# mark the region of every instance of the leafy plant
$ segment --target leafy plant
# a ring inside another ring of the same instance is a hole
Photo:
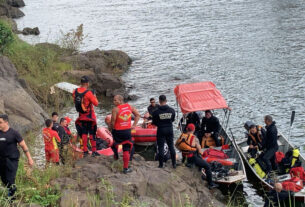
[[[14,36],[12,31],[10,27],[5,23],[4,22],[0,21],[0,53],[4,53],[3,52],[14,40]]]

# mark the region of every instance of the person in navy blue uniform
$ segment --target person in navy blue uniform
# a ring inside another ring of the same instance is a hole
[[[158,127],[157,130],[157,143],[159,151],[159,168],[163,168],[164,156],[164,146],[165,142],[166,142],[170,151],[170,152],[172,163],[173,168],[176,168],[176,153],[174,148],[173,137],[173,123],[175,119],[175,113],[174,109],[168,106],[167,103],[166,96],[164,95],[160,95],[159,98],[160,107],[155,111],[153,112],[152,119],[152,123]]]

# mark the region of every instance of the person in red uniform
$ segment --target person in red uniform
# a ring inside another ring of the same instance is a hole
[[[73,93],[73,97],[75,104],[76,109],[79,113],[79,117],[78,118],[75,122],[76,128],[78,132],[79,136],[81,136],[83,142],[83,146],[84,156],[88,156],[88,149],[87,145],[88,135],[89,134],[90,141],[92,149],[92,157],[99,156],[101,155],[96,151],[96,140],[95,142],[96,136],[97,127],[96,116],[94,110],[94,106],[98,106],[98,101],[96,97],[91,90],[88,90],[89,86],[89,79],[86,75],[81,78],[81,87],[76,89]]]
[[[138,111],[127,103],[124,103],[123,97],[121,95],[118,95],[114,96],[113,102],[115,106],[112,111],[111,121],[111,125],[112,133],[114,139],[114,143],[112,147],[112,149],[114,153],[114,157],[117,161],[118,155],[117,148],[119,144],[123,144],[123,173],[128,174],[126,173],[132,172],[131,168],[129,166],[130,154],[133,147],[133,144],[131,134],[131,129],[135,127],[140,119],[140,115]],[[133,125],[132,123],[131,125],[131,118],[132,114],[135,116]]]
[[[51,119],[47,119],[45,122],[46,128],[43,129],[43,137],[45,145],[46,167],[50,162],[53,163],[59,164],[59,150],[57,144],[57,142],[61,142],[61,140],[58,134],[55,130],[52,130],[53,125],[53,121]]]

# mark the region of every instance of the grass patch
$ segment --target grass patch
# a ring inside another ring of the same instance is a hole
[[[43,44],[31,45],[19,39],[14,33],[12,38],[8,35],[9,38],[2,38],[7,43],[1,48],[0,53],[8,57],[16,67],[19,79],[24,79],[27,85],[39,102],[47,111],[52,110],[57,110],[66,106],[70,106],[72,104],[72,100],[69,94],[59,91],[51,95],[51,87],[56,83],[64,81],[71,82],[75,82],[75,80],[71,80],[63,74],[73,69],[71,64],[61,61],[60,58],[63,55],[69,55],[71,51],[52,44]],[[0,27],[5,34],[12,34],[9,24],[3,20],[0,20]]]
[[[34,204],[32,203],[38,204],[42,206],[58,206],[58,201],[60,197],[60,193],[59,189],[55,186],[50,186],[50,181],[55,178],[59,177],[61,170],[59,166],[55,166],[45,169],[41,169],[35,168],[32,170],[26,167],[26,162],[25,158],[20,158],[19,165],[16,178],[16,183],[17,189],[16,196],[15,207],[25,203],[28,204]],[[0,193],[0,205],[5,207],[11,205],[7,199],[7,192],[6,188],[1,188]]]

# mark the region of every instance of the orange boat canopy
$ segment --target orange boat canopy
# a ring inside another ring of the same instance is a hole
[[[185,84],[181,84],[176,86],[174,90],[178,104],[179,104],[182,112],[184,114],[191,112],[208,110],[217,109],[229,108],[225,100],[218,89],[216,88],[215,84],[209,81],[194,83]]]

